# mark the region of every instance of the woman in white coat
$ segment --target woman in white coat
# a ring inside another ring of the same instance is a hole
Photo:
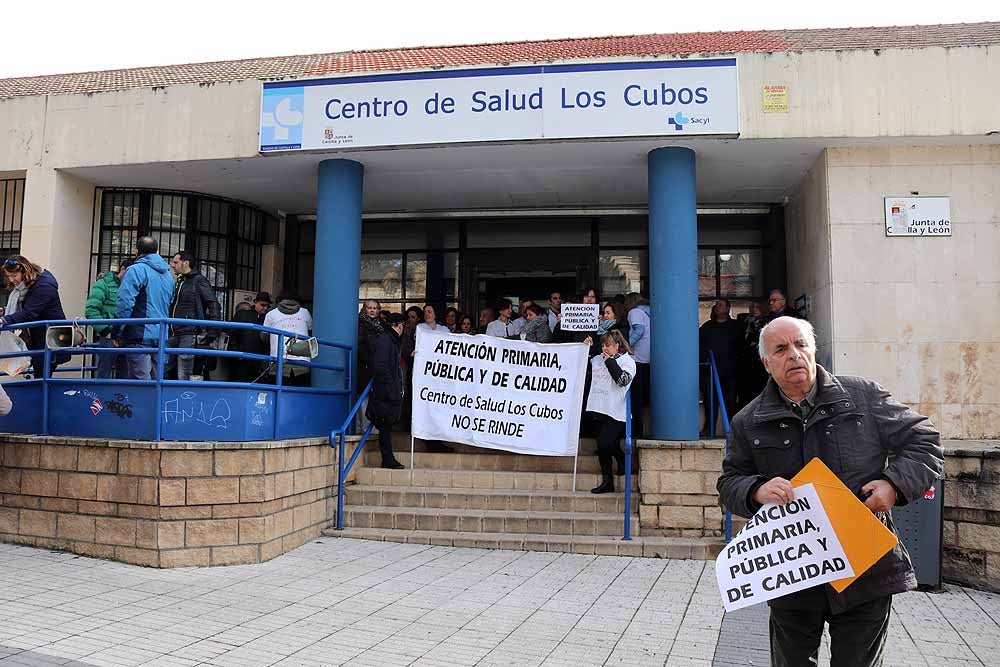
[[[626,408],[626,396],[636,372],[636,363],[630,354],[629,344],[619,330],[611,330],[600,338],[602,352],[591,359],[592,380],[586,406],[597,431],[598,454],[602,475],[602,483],[590,491],[595,494],[614,492],[614,478],[612,472],[612,458],[618,461],[620,471],[624,472],[625,465],[623,453],[619,443],[625,432]],[[592,341],[589,337],[584,343],[591,345]]]

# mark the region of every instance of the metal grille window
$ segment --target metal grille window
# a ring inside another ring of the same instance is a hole
[[[100,209],[100,237],[97,270],[98,275],[118,267],[122,260],[133,255],[136,242],[139,236],[140,204],[140,193],[133,191],[118,191],[105,194]]]
[[[0,258],[5,258],[13,255],[20,254],[20,249],[25,179],[2,179],[0,183],[0,254]],[[8,293],[6,281],[1,281],[0,286],[0,305],[6,304]]]
[[[179,195],[172,195],[152,194],[150,201],[150,219],[149,234],[157,240],[161,254],[165,257],[171,257],[178,252],[185,249],[187,225],[187,198]]]
[[[0,252],[6,257],[20,253],[20,246],[25,179],[6,179],[0,181]]]
[[[141,190],[106,189],[98,191],[95,209],[95,246],[92,251],[92,281],[98,275],[118,267],[124,258],[133,256],[138,236],[149,235],[158,241],[161,255],[169,262],[173,255],[182,250],[191,250],[196,256],[201,272],[215,289],[224,313],[228,313],[231,290],[258,291],[260,282],[261,248],[263,242],[266,217],[261,211],[237,202],[190,193]]]
[[[232,213],[232,206],[229,202],[203,199],[199,203],[199,209],[197,225],[197,243],[196,254],[199,260],[199,269],[215,290],[223,311],[228,313],[228,303],[226,297],[228,271],[227,267],[230,224]]]

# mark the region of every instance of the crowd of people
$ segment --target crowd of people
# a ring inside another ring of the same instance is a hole
[[[711,400],[718,403],[707,365],[710,351],[714,358],[727,414],[730,419],[761,392],[767,383],[768,375],[758,353],[760,334],[764,326],[782,316],[804,319],[795,309],[788,305],[785,293],[777,288],[770,292],[766,309],[759,301],[752,301],[748,311],[733,317],[731,303],[725,298],[717,300],[712,307],[709,319],[699,327],[699,347],[702,366],[700,387],[705,406]],[[702,431],[703,436],[710,430],[707,422],[710,417],[706,409],[706,423]]]
[[[89,291],[83,319],[92,320],[173,318],[185,320],[222,321],[221,305],[208,279],[199,271],[196,258],[190,251],[182,250],[173,255],[169,264],[159,253],[156,239],[146,236],[138,239],[134,256],[123,260],[117,268],[100,276]],[[156,352],[131,350],[158,347],[161,334],[161,324],[93,324],[93,340],[83,344],[108,351],[95,354],[95,378],[148,380],[157,378]],[[57,281],[51,272],[19,255],[4,260],[3,274],[10,291],[0,319],[0,326],[47,320],[66,320]],[[252,330],[203,327],[196,325],[170,324],[165,345],[169,348],[214,348],[219,335],[226,334],[228,349],[252,354],[277,356],[278,336]],[[252,302],[237,305],[232,321],[261,325],[308,336],[312,327],[311,315],[291,294],[283,293],[272,307],[270,294],[260,291]],[[182,380],[207,379],[218,360],[212,355],[171,354],[165,360],[164,377]],[[235,382],[276,382],[276,365],[262,360],[244,359],[234,367]],[[283,367],[283,383],[295,386],[309,386],[309,366],[285,363]],[[20,332],[28,350],[40,350],[46,347],[46,327],[33,327]],[[40,378],[44,369],[44,356],[35,354],[32,359],[32,375]],[[70,354],[53,352],[50,371],[69,360]],[[308,361],[308,357],[285,354],[285,360]]]
[[[583,435],[597,437],[602,458],[603,482],[593,491],[603,493],[614,489],[610,463],[621,454],[618,442],[624,433],[625,396],[630,386],[632,397],[632,434],[636,438],[645,436],[644,410],[648,405],[650,374],[650,331],[649,302],[636,293],[612,297],[599,309],[600,319],[595,329],[586,331],[564,331],[562,327],[562,304],[572,302],[554,290],[546,304],[536,303],[530,299],[521,299],[516,308],[510,300],[504,299],[479,311],[478,325],[471,315],[449,306],[441,319],[434,305],[412,306],[402,315],[383,310],[377,300],[365,300],[358,317],[357,392],[361,392],[374,377],[373,391],[380,396],[376,406],[370,399],[364,413],[368,421],[376,422],[380,429],[408,427],[411,411],[413,364],[417,338],[422,331],[440,331],[457,334],[478,335],[540,343],[587,343],[592,361],[587,368],[581,429]],[[398,318],[399,363],[378,355],[379,341],[395,329]],[[587,288],[576,295],[576,303],[600,304],[596,290]],[[397,409],[385,399],[387,395],[397,396],[395,381],[397,366],[402,375]],[[383,466],[391,468],[397,465],[390,449],[382,448]],[[626,388],[609,398],[604,388],[608,377],[615,386]],[[592,401],[595,378],[601,383],[601,400]],[[450,451],[444,443],[427,443],[430,451]],[[392,378],[391,391],[383,391],[379,377]]]
[[[597,327],[589,331],[567,331],[562,328],[563,303],[600,304],[598,292],[590,287],[569,299],[555,290],[543,304],[524,298],[516,305],[506,298],[480,310],[478,318],[449,306],[441,318],[435,305],[412,306],[403,314],[389,313],[375,300],[366,301],[359,315],[356,387],[360,392],[377,373],[376,354],[379,339],[399,328],[394,341],[399,350],[400,392],[397,424],[408,425],[416,337],[423,331],[443,331],[541,343],[586,342],[592,359],[602,357],[608,334],[635,367],[628,372],[632,398],[632,436],[645,437],[645,410],[649,403],[651,326],[649,303],[637,293],[613,296],[602,303]],[[208,279],[199,272],[195,256],[185,249],[173,255],[169,265],[159,253],[155,238],[139,238],[134,257],[123,260],[117,269],[101,275],[90,290],[84,313],[86,319],[167,318],[221,321],[221,306]],[[767,307],[753,301],[749,312],[733,317],[729,300],[719,298],[699,332],[701,362],[707,362],[710,351],[714,357],[727,414],[731,417],[760,393],[769,378],[757,352],[760,332],[766,324],[784,315],[799,317],[780,289],[770,292]],[[160,335],[159,324],[94,325],[92,345],[109,351],[95,355],[95,377],[147,380],[157,377],[156,353],[128,351],[134,348],[157,347]],[[10,291],[0,324],[65,319],[55,275],[21,255],[6,259],[2,270]],[[231,320],[309,335],[312,325],[311,313],[292,295],[284,292],[274,304],[268,292],[259,292],[252,303],[238,303]],[[213,356],[182,354],[167,356],[165,377],[183,380],[207,378],[218,360]],[[275,357],[279,354],[277,336],[244,329],[228,331],[228,350]],[[212,347],[221,329],[203,329],[195,325],[171,325],[167,348]],[[234,366],[234,381],[276,383],[276,363],[246,358]],[[587,368],[582,434],[596,436],[606,430],[604,420],[586,409],[594,374],[592,366]],[[287,363],[283,365],[283,385],[309,386],[309,366]],[[28,350],[44,349],[46,329],[37,327],[22,332]],[[713,386],[703,365],[701,388],[706,405]],[[32,373],[40,377],[45,358],[38,354],[32,358]],[[53,368],[69,360],[69,355],[57,352],[49,356]],[[449,451],[444,443],[431,443],[432,450]],[[304,361],[309,358],[285,354],[285,359]],[[384,395],[378,402],[383,408],[391,403]],[[387,454],[385,464],[395,461]]]

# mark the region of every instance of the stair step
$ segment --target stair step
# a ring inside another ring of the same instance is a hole
[[[518,456],[516,454],[509,452],[460,443],[441,441],[456,453],[483,454],[497,453]],[[394,452],[409,452],[411,447],[410,433],[395,431],[391,434]],[[581,437],[579,441],[579,451],[581,455],[596,455],[597,447],[595,438]],[[417,452],[427,452],[429,448],[428,442],[416,437],[413,441],[413,449]],[[367,442],[377,443],[378,430],[374,429]],[[373,449],[378,446],[374,444]]]
[[[566,490],[572,490],[573,478],[572,473],[518,472],[495,471],[438,470],[410,469],[392,470],[380,468],[357,468],[356,473],[356,484],[367,486],[391,486],[440,487],[470,489]],[[576,491],[588,491],[601,483],[600,474],[580,473],[577,476]],[[637,490],[639,474],[632,475],[632,491]],[[615,477],[616,486],[622,488],[624,477]]]
[[[561,457],[522,455],[506,453],[484,453],[481,449],[476,453],[440,453],[414,452],[415,469],[524,472],[573,473],[574,457]],[[600,473],[600,468],[597,455],[581,454],[577,459],[577,473]],[[382,461],[379,451],[366,451],[364,455],[364,464],[370,467],[378,467]],[[410,451],[396,451],[394,456],[409,469],[410,465]]]
[[[415,487],[350,485],[346,487],[346,502],[351,505],[374,506],[441,508],[480,510],[519,510],[622,514],[624,510],[624,492],[595,495],[585,492],[550,490],[489,489],[470,489],[443,487]],[[638,508],[638,495],[633,495],[633,508]]]
[[[344,507],[344,525],[358,528],[375,528],[478,533],[482,532],[493,533],[594,536],[599,535],[621,535],[624,517],[620,514],[582,514],[571,512],[557,512],[480,510],[429,508],[353,506]],[[638,515],[633,515],[631,526],[632,535],[639,535],[639,524]]]
[[[323,531],[323,536],[446,546],[606,555],[635,556],[680,559],[713,560],[725,545],[723,538],[692,538],[636,537],[628,541],[622,540],[620,536],[564,536],[560,535],[456,532],[370,528],[346,528],[340,531],[331,528]]]

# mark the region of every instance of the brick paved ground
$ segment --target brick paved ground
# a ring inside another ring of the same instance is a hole
[[[249,667],[259,665],[317,667],[321,665],[424,666],[494,665],[525,666],[761,664],[761,654],[748,649],[762,638],[764,613],[750,611],[724,620],[710,565],[703,562],[452,548],[324,538],[263,565],[181,570],[154,570],[0,543],[0,665],[116,665]],[[943,594],[910,594],[897,599],[891,634],[891,665],[999,665],[1000,596],[953,587]]]

